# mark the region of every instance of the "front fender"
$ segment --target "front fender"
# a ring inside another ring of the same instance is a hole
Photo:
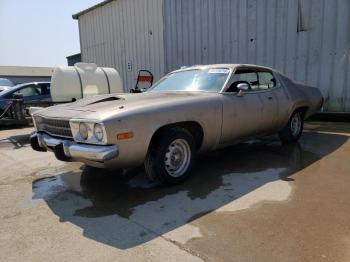
[[[147,108],[143,111],[135,112],[120,119],[111,119],[103,123],[105,124],[109,143],[115,143],[119,149],[119,155],[118,160],[120,165],[134,166],[142,163],[146,157],[150,143],[154,134],[161,128],[168,125],[185,122],[196,122],[202,127],[204,136],[200,151],[207,151],[215,148],[219,140],[221,132],[222,114],[222,105],[216,101],[209,101],[206,103],[193,103],[185,105],[181,104],[162,108]],[[117,133],[132,132],[134,135],[132,139],[122,140],[117,140]]]

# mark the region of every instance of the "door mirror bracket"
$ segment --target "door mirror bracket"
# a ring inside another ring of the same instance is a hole
[[[243,93],[249,90],[249,84],[245,83],[241,83],[237,85],[237,88],[238,92],[237,96],[239,96],[239,97],[243,95]]]

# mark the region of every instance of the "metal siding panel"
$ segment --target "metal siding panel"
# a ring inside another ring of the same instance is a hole
[[[247,44],[248,49],[248,53],[247,62],[251,64],[255,64],[256,62],[257,51],[256,49],[257,29],[257,1],[255,0],[248,0],[247,3],[248,4],[247,11],[247,40],[248,46]]]
[[[114,64],[114,58],[113,60],[114,55],[114,51],[112,47],[113,43],[113,28],[112,30],[113,22],[111,13],[112,11],[111,6],[108,6],[104,8],[106,8],[106,12],[105,25],[107,28],[107,35],[105,36],[108,40],[107,42],[107,46],[106,50],[107,50],[106,54],[107,58],[107,65],[108,67],[112,67]]]
[[[231,62],[236,63],[238,63],[239,59],[239,52],[240,54],[239,47],[239,26],[238,28],[239,20],[239,9],[237,8],[239,1],[240,0],[234,0],[230,1],[230,12],[234,14],[233,17],[230,29],[231,35],[231,40],[232,44],[231,51]]]
[[[162,0],[151,0],[147,1],[139,0],[117,0],[95,9],[79,17],[79,21],[82,25],[81,27],[82,41],[81,48],[83,57],[85,62],[94,62],[101,66],[111,66],[116,68],[120,73],[122,77],[124,85],[129,89],[135,86],[138,70],[143,69],[149,69],[154,75],[157,80],[164,74],[164,52]],[[127,61],[132,61],[133,68],[131,72],[127,70]]]
[[[274,62],[273,66],[274,68],[283,69],[283,64],[284,44],[284,35],[283,33],[285,29],[285,21],[286,23],[284,6],[285,4],[285,0],[280,0],[277,2],[277,6],[276,17],[277,15],[276,21],[275,42],[276,46],[275,47]]]
[[[201,17],[202,20],[197,24],[196,25],[196,30],[200,30],[200,32],[202,35],[202,55],[200,63],[207,64],[209,63],[209,51],[210,47],[209,42],[210,37],[209,26],[210,22],[208,18],[209,16],[209,1],[203,0],[200,7],[202,8]],[[202,29],[201,31],[201,27],[202,25]]]
[[[107,55],[109,51],[108,48],[109,37],[109,33],[106,21],[106,19],[108,19],[107,15],[107,11],[105,10],[105,6],[97,10],[98,23],[99,25],[100,35],[101,39],[104,39],[104,44],[103,42],[104,48],[99,48],[101,51],[101,55],[103,58],[103,64],[100,65],[107,67],[109,65],[108,56],[109,55]]]
[[[288,1],[287,27],[286,34],[287,32],[286,41],[286,54],[285,69],[285,73],[289,76],[294,78],[295,76],[295,66],[294,66],[296,62],[296,48],[295,48],[297,44],[297,28],[298,6],[297,1]]]
[[[306,75],[307,70],[308,44],[308,40],[309,38],[306,32],[299,32],[298,34],[297,49],[297,57],[296,66],[294,80],[296,80],[302,82],[306,82],[306,78],[307,74]]]
[[[248,21],[247,16],[248,18],[247,11],[247,0],[239,0],[239,4],[237,8],[238,8],[239,12],[238,18],[239,18],[238,22],[239,38],[239,60],[238,58],[239,63],[248,63],[248,48],[247,41],[248,25]]]
[[[230,0],[225,0],[223,1],[222,10],[222,16],[223,20],[222,21],[222,25],[223,27],[228,29],[228,33],[223,31],[222,36],[222,62],[225,63],[232,63],[231,56],[231,50],[232,46],[231,41],[232,41],[231,30],[232,32],[230,23],[232,20],[232,16],[230,12]]]
[[[331,104],[333,109],[337,108],[338,106],[335,101],[331,94],[333,86],[332,83],[332,79],[333,53],[335,42],[335,33],[336,31],[334,27],[335,17],[334,18],[335,11],[335,7],[334,3],[329,1],[325,1],[324,4],[323,15],[324,13],[323,22],[323,35],[321,40],[323,44],[322,48],[321,71],[319,79],[323,87],[324,93],[326,100]]]
[[[186,65],[190,65],[189,48],[189,44],[191,40],[190,41],[189,34],[189,27],[188,29],[189,24],[189,20],[190,16],[189,11],[189,1],[185,0],[182,0],[181,3],[182,9],[181,7],[182,17],[181,24],[183,32],[183,35],[184,41],[180,42],[182,43],[183,57],[185,66]]]
[[[116,25],[117,26],[116,31],[116,38],[117,36],[116,42],[119,47],[117,52],[116,55],[116,60],[117,58],[118,62],[116,65],[117,70],[119,70],[119,71],[122,76],[124,85],[124,89],[126,89],[127,81],[127,71],[125,66],[126,64],[125,43],[124,30],[124,26],[122,14],[122,10],[121,5],[124,4],[120,1],[114,1],[115,5]]]
[[[306,78],[304,81],[313,86],[320,86],[318,81],[320,72],[320,64],[322,45],[322,41],[319,40],[322,39],[323,29],[322,21],[323,19],[323,8],[322,4],[319,4],[319,0],[313,0],[309,1],[310,5],[308,9],[308,16],[310,17],[309,22],[309,27],[306,32],[301,33],[308,35],[308,45],[307,49],[308,55],[307,57]],[[304,7],[307,8],[306,4]]]
[[[336,42],[334,51],[333,56],[334,60],[332,84],[333,86],[331,93],[331,97],[334,97],[335,103],[340,106],[335,110],[340,111],[345,111],[346,86],[347,82],[345,81],[346,77],[347,64],[346,57],[346,53],[348,45],[347,38],[348,38],[347,33],[350,29],[350,27],[345,27],[342,25],[347,25],[348,15],[350,11],[346,6],[344,0],[337,0],[338,3],[336,13],[336,22],[335,20],[336,27],[335,32],[336,36],[335,38]]]
[[[345,74],[343,86],[344,94],[345,101],[343,101],[344,105],[344,111],[346,112],[350,112],[350,61],[350,34],[348,29],[350,28],[350,19],[349,15],[348,15],[346,23],[344,25],[346,31],[347,37],[346,48],[343,53],[343,57],[340,59],[344,59],[346,61],[345,64]],[[350,14],[350,4],[348,0],[344,0],[341,7],[348,11],[345,13]]]
[[[125,29],[124,34],[124,38],[126,42],[125,48],[126,60],[126,64],[128,61],[132,62],[132,67],[134,67],[134,63],[132,55],[132,39],[131,25],[132,25],[129,21],[130,16],[129,9],[129,5],[131,1],[127,0],[122,0],[122,8],[123,26]],[[130,71],[127,71],[126,77],[126,81],[127,87],[128,89],[132,88],[131,83],[131,81],[132,75]]]
[[[201,6],[201,0],[194,0],[193,2],[193,6],[192,8],[194,12],[193,21],[191,31],[194,36],[194,46],[193,44],[194,51],[193,49],[194,55],[194,60],[192,61],[198,61],[199,64],[203,63],[202,62],[202,58],[201,54],[203,49],[203,47],[201,39],[201,35],[202,27],[199,28],[199,30],[196,30],[196,25],[201,23],[201,17],[202,9],[197,7]]]
[[[265,7],[267,7],[266,0],[261,0],[257,2],[257,6],[256,27],[256,31],[257,29],[256,36],[256,61],[255,59],[256,64],[261,64],[261,65],[266,63],[265,54],[266,34],[267,13]]]
[[[272,67],[274,66],[275,48],[276,43],[275,39],[276,25],[276,6],[277,0],[271,0],[267,2],[267,14],[266,12],[267,18],[267,22],[266,29],[265,27],[267,37],[266,48],[266,66]]]
[[[216,31],[215,22],[216,14],[215,16],[216,10],[216,0],[209,0],[208,17],[209,22],[208,41],[209,46],[208,47],[208,63],[215,63],[216,57],[216,50],[215,45],[217,40],[215,36],[216,36],[215,31]]]
[[[215,25],[214,33],[215,37],[214,50],[214,57],[213,61],[220,63],[223,63],[223,35],[224,31],[222,30],[216,30],[216,28],[223,28],[223,8],[223,1],[219,2],[215,0],[215,21],[214,25]]]

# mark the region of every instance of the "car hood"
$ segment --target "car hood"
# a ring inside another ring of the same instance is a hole
[[[217,93],[193,92],[153,92],[145,92],[147,93],[135,94],[112,94],[96,96],[79,100],[77,102],[50,107],[37,113],[37,114],[46,117],[61,118],[98,119],[105,119],[117,114],[120,115],[129,114],[133,112],[139,112],[161,106],[168,106],[179,104],[185,104],[217,95]]]

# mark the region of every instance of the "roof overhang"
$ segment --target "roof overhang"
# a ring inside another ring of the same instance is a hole
[[[54,69],[55,68],[49,67],[35,67],[15,66],[0,66],[0,75],[3,76],[14,76],[12,77],[19,76],[32,76],[51,77],[53,73]]]
[[[115,0],[106,0],[102,2],[84,10],[78,13],[72,15],[72,18],[76,20],[79,19],[80,16],[85,14],[97,8],[105,5]]]

